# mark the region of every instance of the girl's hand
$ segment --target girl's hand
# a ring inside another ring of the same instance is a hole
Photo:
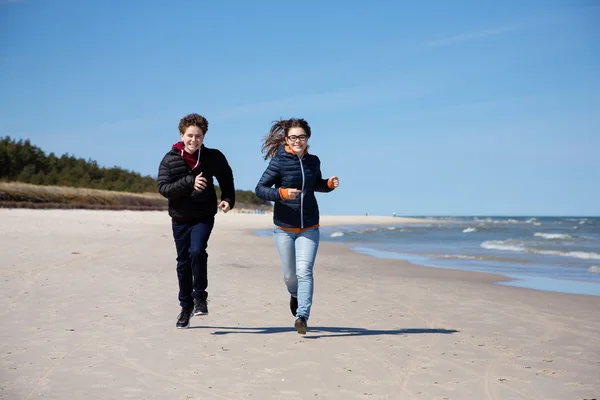
[[[329,178],[329,179],[335,189],[336,188],[339,186],[339,178],[337,176],[333,176]]]
[[[294,199],[300,195],[301,191],[302,190],[295,189],[289,188],[291,189],[287,189],[287,194],[288,192],[289,199]]]

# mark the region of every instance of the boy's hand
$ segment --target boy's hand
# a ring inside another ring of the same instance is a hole
[[[202,191],[206,188],[207,184],[207,180],[202,175],[202,171],[200,174],[195,177],[194,185],[194,189],[198,191]]]
[[[221,201],[218,206],[218,208],[222,210],[225,214],[226,213],[230,210],[230,204],[226,201]]]

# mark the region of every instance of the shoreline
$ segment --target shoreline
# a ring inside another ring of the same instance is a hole
[[[391,251],[381,251],[371,247],[366,243],[361,244],[338,242],[355,254],[363,254],[379,260],[398,260],[424,268],[432,268],[438,270],[451,270],[479,274],[486,274],[492,276],[493,283],[515,288],[553,293],[589,296],[600,296],[600,285],[592,282],[553,278],[549,277],[531,276],[524,273],[505,273],[472,269],[455,266],[446,266],[435,263],[435,257],[426,255],[402,253]],[[419,218],[403,217],[369,216],[322,216],[321,227],[372,226],[388,226],[396,224],[404,225],[430,223],[433,221]],[[269,229],[252,230],[254,235],[270,238]],[[320,246],[324,243],[335,243],[326,239],[321,239]],[[445,220],[441,222],[455,222],[452,220]],[[493,260],[494,257],[486,258],[480,258]]]
[[[348,245],[350,249],[358,254],[364,254],[379,259],[399,260],[426,268],[433,268],[439,270],[449,270],[462,271],[470,273],[486,274],[499,277],[494,283],[511,287],[530,290],[554,293],[579,295],[584,296],[600,296],[600,284],[592,282],[528,275],[525,273],[501,273],[490,271],[470,269],[450,266],[445,266],[429,262],[428,259],[436,259],[430,256],[398,253],[394,253],[395,256],[386,256],[380,254],[386,253],[367,247],[353,248]]]

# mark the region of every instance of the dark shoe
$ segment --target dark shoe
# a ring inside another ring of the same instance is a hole
[[[192,309],[187,309],[187,310],[182,308],[181,313],[179,314],[176,326],[178,329],[187,328],[190,326],[190,320]]]
[[[298,300],[296,297],[292,296],[291,295],[290,304],[290,309],[293,316],[295,317],[297,312],[298,304]]]
[[[195,316],[200,315],[204,315],[208,314],[207,301],[208,300],[202,300],[196,299],[194,300],[194,304],[193,315]]]
[[[305,318],[304,317],[300,317],[298,318],[297,318],[294,325],[297,331],[297,333],[302,335],[306,334],[307,330],[307,323]]]

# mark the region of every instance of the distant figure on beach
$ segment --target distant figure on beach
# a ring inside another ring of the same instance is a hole
[[[334,176],[323,180],[318,157],[308,153],[308,140],[311,136],[311,128],[303,118],[275,121],[262,146],[265,160],[271,158],[269,164],[255,188],[256,195],[261,199],[275,202],[273,215],[275,244],[281,259],[284,281],[291,296],[290,307],[292,314],[296,319],[294,326],[299,334],[305,334],[312,304],[313,294],[313,268],[320,239],[319,224],[319,210],[314,192],[329,192],[339,186],[338,176]]]
[[[168,199],[168,211],[172,221],[172,229],[176,250],[177,272],[179,287],[179,299],[181,311],[177,319],[176,328],[189,328],[191,315],[208,315],[207,299],[208,295],[206,290],[208,285],[207,262],[207,244],[214,225],[215,214],[219,208],[226,213],[235,205],[235,194],[233,174],[226,158],[219,150],[205,147],[204,141],[208,128],[208,121],[200,114],[188,114],[180,120],[179,127],[181,141],[175,143],[160,163],[157,181],[157,186],[160,194]],[[221,199],[218,203],[213,178],[217,178],[221,192]]]

